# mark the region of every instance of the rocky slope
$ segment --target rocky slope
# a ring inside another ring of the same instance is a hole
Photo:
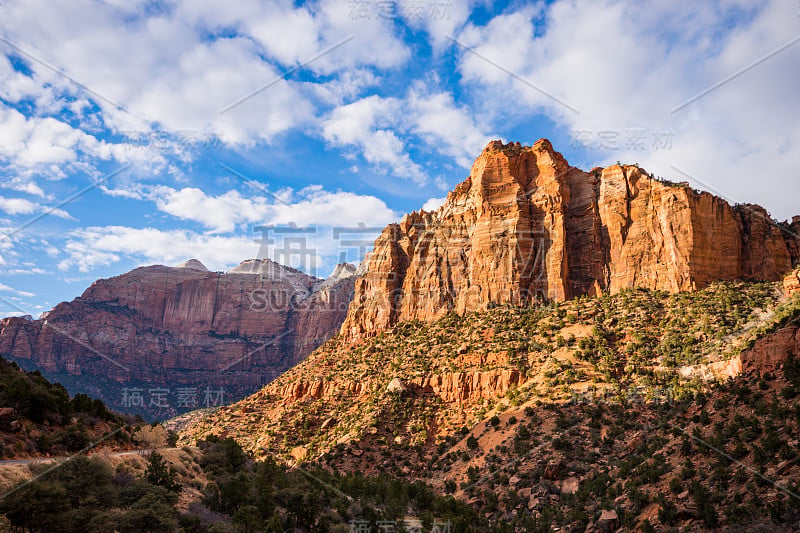
[[[590,391],[598,395],[634,392],[642,396],[678,397],[702,388],[702,382],[735,378],[746,371],[776,372],[794,352],[800,299],[784,294],[780,283],[718,282],[700,291],[670,295],[665,292],[627,289],[615,295],[576,299],[553,306],[535,307],[501,307],[459,316],[453,312],[433,322],[408,322],[355,344],[338,335],[257,394],[212,413],[204,413],[182,429],[187,441],[223,431],[257,454],[273,454],[288,460],[325,453],[338,443],[357,443],[386,422],[383,411],[391,406],[396,394],[417,397],[416,405],[403,414],[402,424],[389,432],[401,442],[429,445],[467,425],[472,425],[486,418],[498,404],[503,409],[559,401]]]
[[[742,370],[747,371],[777,372],[791,356],[800,356],[800,269],[787,275],[784,280],[783,285],[784,296],[788,302],[772,319],[771,323],[759,332],[758,339],[753,341],[740,357]]]
[[[469,177],[448,195],[446,203],[434,212],[414,212],[386,228],[376,242],[365,275],[357,280],[355,298],[341,331],[349,338],[365,337],[405,320],[434,320],[453,310],[459,313],[487,308],[499,304],[519,304],[539,300],[561,301],[581,295],[613,294],[630,287],[676,292],[700,289],[715,281],[740,279],[777,281],[800,260],[800,216],[791,223],[776,224],[762,207],[751,205],[733,206],[709,193],[695,191],[687,185],[658,181],[636,166],[616,165],[586,172],[570,166],[544,138],[530,147],[492,141],[474,163]]]
[[[0,358],[0,462],[12,459],[39,458],[49,456],[66,456],[79,451],[117,430],[111,437],[100,442],[100,447],[106,450],[124,450],[134,448],[131,439],[138,429],[131,424],[132,417],[125,417],[107,410],[103,402],[83,395],[70,396],[60,384],[50,382],[37,372],[26,372],[14,364]],[[4,494],[10,487],[4,484],[8,481],[7,471],[0,469],[0,494]]]
[[[121,276],[97,281],[74,301],[61,303],[39,320],[11,317],[0,322],[0,354],[28,368],[36,368],[67,386],[73,392],[85,392],[102,399],[116,410],[139,413],[149,417],[161,417],[204,405],[231,401],[257,389],[301,360],[339,328],[352,297],[355,267],[341,264],[329,280],[321,280],[267,260],[246,261],[228,273],[210,272],[198,261],[191,260],[178,267],[154,266],[139,268]],[[161,389],[162,395],[153,397],[150,389]]]
[[[432,322],[410,321],[355,343],[338,335],[258,393],[235,404],[195,418],[180,431],[187,445],[210,435],[231,436],[256,456],[348,472],[423,481],[468,503],[498,531],[603,530],[665,530],[673,526],[689,532],[756,525],[767,530],[784,530],[798,518],[792,494],[800,490],[800,361],[795,344],[800,298],[783,290],[782,282],[727,282],[684,293],[632,289],[545,306],[501,306],[462,315],[450,313]]]
[[[569,167],[545,140],[529,148],[492,142],[477,160],[469,179],[449,195],[446,204],[434,213],[414,212],[383,231],[356,282],[356,294],[340,334],[252,397],[190,420],[180,431],[185,444],[217,434],[234,438],[257,457],[276,458],[287,464],[309,463],[339,472],[357,472],[424,481],[465,501],[500,531],[600,530],[702,530],[751,526],[780,531],[799,517],[793,497],[800,472],[800,365],[797,342],[800,307],[795,274],[785,275],[797,261],[796,223],[777,224],[758,206],[731,206],[712,195],[649,178],[639,167],[617,166],[585,172]]]

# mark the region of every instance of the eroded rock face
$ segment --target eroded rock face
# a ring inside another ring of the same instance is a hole
[[[790,325],[759,339],[752,348],[743,352],[740,357],[743,371],[774,372],[780,368],[790,356],[800,356],[800,328],[796,325]]]
[[[743,352],[740,357],[743,371],[776,372],[790,356],[800,356],[800,329],[795,320],[791,320],[786,326],[757,340],[752,348]],[[783,282],[784,290],[784,295],[787,299],[800,297],[800,268],[786,275]]]
[[[121,276],[97,281],[74,301],[61,303],[40,320],[10,318],[0,321],[0,354],[27,368],[36,368],[66,384],[73,392],[86,392],[101,398],[114,408],[157,417],[171,412],[153,412],[149,388],[167,388],[170,408],[179,411],[177,388],[197,388],[196,407],[203,406],[205,389],[222,390],[225,403],[254,391],[301,360],[339,329],[353,295],[354,266],[340,266],[330,280],[321,280],[269,261],[248,261],[228,273],[209,272],[199,261],[191,260],[178,267],[155,266],[139,268]],[[144,410],[125,404],[123,388],[142,387]]]
[[[675,292],[702,288],[714,281],[740,279],[778,281],[800,258],[800,240],[791,227],[800,225],[800,219],[779,226],[761,207],[749,205],[733,206],[709,193],[693,191],[688,185],[667,183],[652,178],[636,166],[616,165],[585,172],[570,166],[544,138],[530,147],[491,141],[474,163],[469,177],[448,194],[446,203],[434,212],[414,212],[386,228],[377,240],[364,274],[356,281],[355,297],[341,331],[351,339],[368,336],[399,322],[409,320],[434,320],[452,310],[461,313],[501,304],[520,304],[538,299],[559,301],[586,294],[613,293],[633,287]]]
[[[387,392],[403,393],[410,388],[435,395],[445,402],[451,404],[456,404],[478,400],[502,397],[507,391],[526,382],[526,377],[516,370],[490,370],[486,371],[452,372],[440,373],[414,378],[405,383],[396,378],[383,387]],[[286,404],[313,399],[327,398],[336,401],[334,398],[342,394],[355,398],[363,396],[378,388],[379,384],[370,381],[348,382],[332,381],[320,378],[312,381],[297,380],[272,391],[279,403]]]
[[[789,298],[800,295],[800,269],[799,269],[792,272],[784,278],[784,291],[787,298]]]
[[[498,370],[494,371],[479,371],[437,374],[421,378],[415,378],[412,382],[423,390],[430,391],[447,403],[473,402],[477,400],[489,399],[501,397],[512,388],[520,385],[526,381],[526,377],[516,370]]]

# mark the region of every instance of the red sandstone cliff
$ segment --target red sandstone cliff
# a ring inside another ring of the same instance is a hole
[[[794,318],[790,315],[782,326],[775,331],[764,336],[757,340],[751,348],[743,352],[740,357],[742,370],[746,371],[773,372],[777,370],[792,356],[800,357],[800,316],[796,312]],[[785,298],[791,302],[800,298],[800,268],[788,274],[784,279],[783,285]]]
[[[784,291],[786,296],[790,298],[796,295],[800,295],[800,269],[799,269],[792,272],[784,278]]]
[[[74,301],[61,303],[39,320],[11,318],[0,321],[0,354],[28,368],[37,368],[78,391],[89,392],[121,411],[138,411],[122,404],[124,388],[143,387],[144,407],[149,407],[149,388],[168,388],[170,409],[177,408],[177,387],[197,387],[197,407],[203,406],[205,388],[223,389],[226,402],[252,392],[295,364],[332,335],[340,327],[353,294],[354,267],[342,264],[327,282],[269,261],[248,261],[227,273],[210,272],[196,260],[177,267],[155,266],[139,268],[121,276],[97,281]],[[156,415],[145,408],[144,414]]]
[[[733,206],[706,192],[653,179],[637,166],[615,165],[586,172],[570,166],[544,138],[530,147],[492,141],[475,161],[469,177],[448,195],[446,203],[434,212],[417,211],[386,228],[376,242],[365,272],[355,283],[355,297],[341,330],[350,339],[372,334],[404,320],[432,320],[452,310],[460,313],[505,303],[520,304],[536,299],[563,300],[584,294],[615,293],[630,286],[674,292],[701,288],[716,280],[779,280],[800,258],[799,219],[779,226],[762,207],[750,205]]]

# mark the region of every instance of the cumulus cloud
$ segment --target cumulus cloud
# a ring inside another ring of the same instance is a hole
[[[160,186],[149,189],[146,193],[147,198],[155,202],[158,209],[180,219],[198,222],[215,233],[229,233],[244,224],[287,225],[292,224],[303,227],[314,225],[333,226],[346,221],[359,222],[370,225],[385,225],[399,217],[383,201],[375,197],[340,191],[326,191],[320,186],[311,186],[298,191],[284,189],[273,195],[266,196],[263,189],[259,194],[245,196],[235,189],[219,195],[210,195],[198,188],[190,187],[179,189]]]
[[[236,190],[229,191],[219,196],[210,196],[198,188],[185,188],[178,190],[167,187],[159,187],[153,196],[155,198],[157,207],[162,211],[181,219],[197,221],[215,232],[232,232],[238,224],[245,222],[252,222],[263,216],[267,203],[262,199],[253,199],[244,197]]]
[[[468,19],[476,5],[483,4],[490,5],[489,0],[462,0],[455,2],[434,0],[422,3],[418,0],[398,0],[400,1],[384,3],[396,6],[395,14],[402,17],[411,27],[424,29],[428,33],[431,43],[436,51],[441,51],[452,44],[450,40]]]
[[[322,135],[327,142],[335,146],[357,148],[366,161],[376,167],[389,169],[395,176],[408,179],[419,185],[426,185],[430,178],[420,165],[413,161],[407,149],[407,138],[418,138],[434,152],[452,159],[461,167],[468,168],[476,155],[491,138],[484,133],[485,128],[469,108],[457,105],[450,93],[433,91],[422,83],[416,83],[404,98],[385,98],[373,95],[334,109],[323,122]]]
[[[350,146],[358,148],[366,161],[375,166],[390,169],[394,175],[410,180],[420,185],[427,184],[428,178],[420,166],[412,160],[406,150],[403,142],[393,128],[402,128],[402,124],[398,122],[402,116],[401,101],[395,98],[384,98],[373,95],[334,109],[323,123],[322,134],[325,140],[335,146]]]
[[[28,215],[36,213],[45,213],[62,218],[69,219],[73,218],[65,211],[61,209],[48,207],[25,199],[17,198],[8,198],[0,196],[0,210],[12,216],[19,215]]]
[[[32,213],[38,210],[38,206],[34,203],[27,200],[14,198],[8,198],[0,197],[0,210],[1,210],[11,215],[26,214]]]
[[[318,277],[326,277],[338,262],[359,262],[382,228],[360,225],[351,225],[346,228],[326,226],[308,228],[302,232],[290,231],[294,228],[274,229],[269,237],[273,244],[266,246],[259,244],[263,236],[256,232],[249,232],[245,235],[229,236],[212,235],[183,230],[167,230],[121,226],[90,227],[70,232],[60,253],[59,270],[66,271],[77,268],[81,272],[87,272],[127,260],[143,265],[156,264],[174,265],[196,257],[212,270],[225,271],[249,258],[268,258]]]
[[[103,161],[114,161],[120,164],[132,164],[141,170],[154,170],[164,166],[166,161],[163,155],[145,146],[138,146],[127,143],[111,143],[97,138],[61,120],[51,117],[26,116],[17,110],[0,104],[0,159],[6,166],[6,171],[14,173],[3,186],[35,195],[44,196],[44,192],[36,182],[36,178],[63,179],[70,172],[86,168],[94,162]]]
[[[446,201],[446,196],[441,198],[431,198],[424,203],[421,210],[429,211],[431,212],[436,210],[443,205]]]
[[[788,3],[775,0],[754,4],[722,1],[692,4],[619,0],[593,4],[571,0],[561,0],[544,7],[526,7],[503,13],[482,26],[468,25],[458,38],[478,54],[463,51],[459,67],[465,85],[476,91],[476,100],[497,108],[498,121],[507,113],[545,113],[564,128],[592,141],[591,164],[621,160],[639,163],[658,175],[692,181],[699,188],[713,188],[734,200],[757,201],[772,207],[778,216],[788,216],[796,210],[797,180],[785,181],[800,165],[800,115],[796,95],[800,90],[800,79],[795,75],[800,56],[800,42],[772,55],[774,51],[798,35],[796,10]],[[515,102],[513,107],[494,106],[497,101]],[[758,176],[758,187],[754,187],[753,177]]]
[[[469,168],[473,160],[491,138],[484,133],[486,129],[467,106],[457,106],[451,93],[428,91],[422,84],[417,84],[409,94],[407,101],[408,108],[412,110],[413,124],[411,130],[425,140],[427,144],[436,148],[440,154],[450,157],[461,167]]]
[[[42,197],[46,196],[44,190],[34,181],[28,179],[24,179],[18,176],[14,176],[9,178],[7,182],[0,184],[0,187],[25,193],[36,196]]]
[[[273,213],[269,219],[271,224],[295,224],[299,226],[320,225],[335,225],[360,223],[372,226],[382,226],[394,221],[400,216],[388,207],[384,201],[373,196],[363,195],[341,191],[333,192],[325,191],[320,187],[310,187],[298,192],[290,203],[272,205]]]
[[[182,230],[161,230],[154,228],[136,228],[121,226],[109,226],[105,227],[91,227],[71,232],[63,251],[66,257],[59,262],[58,268],[65,271],[75,267],[82,272],[87,272],[99,267],[114,264],[125,258],[132,258],[144,264],[177,264],[189,258],[198,258],[211,269],[223,269],[238,263],[241,259],[253,256],[254,246],[252,238],[244,237],[225,237],[204,235]]]
[[[103,121],[118,132],[147,130],[154,125],[168,131],[211,131],[232,146],[266,141],[313,118],[314,108],[306,84],[283,79],[285,67],[330,75],[336,84],[338,74],[365,68],[393,68],[408,60],[411,51],[394,33],[391,21],[375,18],[363,20],[353,17],[349,5],[333,0],[323,0],[299,7],[289,0],[259,2],[245,1],[230,5],[190,0],[175,1],[169,9],[153,10],[146,2],[123,6],[86,0],[64,3],[33,1],[6,5],[0,29],[16,46],[30,52],[33,77],[23,76],[0,63],[0,93],[15,98],[44,98],[45,92],[52,91],[88,98],[103,110]],[[54,64],[59,72],[47,67]]]

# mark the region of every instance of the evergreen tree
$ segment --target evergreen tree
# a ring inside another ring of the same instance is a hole
[[[173,468],[169,466],[161,454],[155,451],[151,453],[149,463],[145,475],[145,480],[154,485],[162,487],[173,492],[179,492],[181,489],[181,485],[177,480],[177,474]]]

